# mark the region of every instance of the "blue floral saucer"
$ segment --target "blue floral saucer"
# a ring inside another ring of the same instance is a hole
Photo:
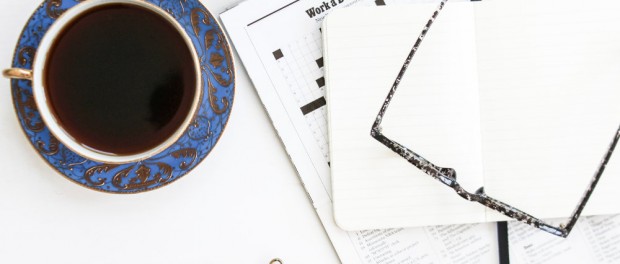
[[[234,98],[235,82],[234,67],[229,45],[219,24],[207,9],[197,0],[144,0],[159,7],[176,19],[190,37],[198,55],[202,72],[203,95],[199,107],[191,124],[178,140],[164,151],[146,160],[119,164],[107,164],[85,158],[72,151],[56,139],[43,121],[34,100],[31,80],[11,80],[13,102],[21,126],[30,142],[47,163],[72,181],[90,189],[113,193],[133,193],[147,191],[164,186],[180,178],[198,165],[211,151],[221,136],[229,118]],[[89,0],[46,0],[41,4],[30,18],[22,32],[15,50],[12,66],[18,68],[31,69],[35,54],[42,38],[54,21],[65,11],[80,3]]]

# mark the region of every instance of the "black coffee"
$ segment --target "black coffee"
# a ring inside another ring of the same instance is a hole
[[[45,88],[52,111],[67,133],[83,145],[104,152],[123,155],[138,153],[155,147],[171,136],[180,126],[189,113],[195,93],[196,77],[191,51],[179,32],[164,18],[146,9],[131,5],[111,4],[88,11],[70,23],[59,36],[52,48],[45,69]]]

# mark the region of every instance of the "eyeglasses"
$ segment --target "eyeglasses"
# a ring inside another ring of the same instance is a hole
[[[414,56],[433,23],[448,0],[442,0],[439,6],[428,21],[412,48],[394,82],[371,128],[371,136],[378,141],[405,159],[410,163],[425,173],[451,188],[460,196],[469,201],[476,202],[516,220],[520,221],[555,235],[562,237],[567,237],[576,223],[599,180],[604,171],[609,160],[620,138],[620,126],[618,129],[605,155],[580,201],[574,210],[567,223],[554,226],[520,210],[510,205],[486,195],[483,187],[479,188],[476,192],[472,193],[465,190],[456,180],[456,171],[451,168],[445,168],[437,166],[411,150],[395,141],[385,136],[382,132],[381,123],[389,105],[396,92],[398,86]]]

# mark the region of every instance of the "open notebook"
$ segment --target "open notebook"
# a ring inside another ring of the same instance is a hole
[[[439,166],[454,168],[463,187],[472,193],[483,185],[487,194],[540,218],[569,217],[584,192],[620,123],[620,0],[486,0],[474,3],[448,3],[436,21],[413,60],[383,121],[384,134],[414,151]],[[371,137],[370,129],[375,117],[410,49],[438,4],[405,7],[357,8],[337,10],[328,16],[323,27],[326,73],[333,197],[336,222],[345,230],[465,223],[504,220],[503,216],[478,204],[464,200],[452,190],[426,175]],[[584,215],[620,213],[620,153],[615,153],[584,211]]]

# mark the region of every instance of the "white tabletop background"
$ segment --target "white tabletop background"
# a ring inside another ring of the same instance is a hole
[[[287,263],[337,263],[338,259],[317,217],[244,69],[235,53],[237,65],[236,92],[231,118],[218,144],[208,157],[192,172],[167,187],[146,193],[130,195],[117,195],[101,193],[84,188],[69,181],[54,171],[40,158],[22,132],[13,109],[9,81],[3,78],[0,82],[0,263],[257,263],[268,263],[271,258],[279,257]],[[0,68],[8,68],[11,63],[13,50],[24,25],[33,11],[41,4],[42,0],[2,0],[0,4]],[[242,0],[202,0],[203,4],[214,14],[218,14]]]

